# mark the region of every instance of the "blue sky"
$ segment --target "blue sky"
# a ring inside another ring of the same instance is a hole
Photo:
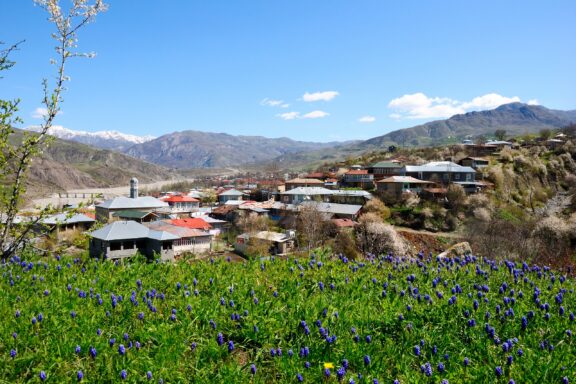
[[[80,49],[98,53],[94,59],[77,59],[69,63],[70,82],[57,124],[70,129],[90,131],[113,130],[134,134],[159,136],[174,131],[197,130],[272,137],[285,136],[300,140],[326,141],[370,138],[394,130],[472,110],[489,109],[501,103],[518,100],[558,109],[576,109],[576,44],[576,2],[572,0],[544,1],[484,1],[278,0],[142,1],[108,0],[109,10],[79,34]],[[51,28],[42,9],[33,5],[32,0],[0,0],[0,40],[9,43],[27,40],[13,57],[18,64],[0,80],[0,98],[22,98],[20,113],[27,125],[39,124],[35,111],[40,106],[42,78],[53,76]]]

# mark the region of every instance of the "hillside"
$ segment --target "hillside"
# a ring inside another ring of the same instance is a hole
[[[543,129],[557,129],[576,121],[576,110],[568,111],[554,110],[541,106],[530,105],[519,103],[505,104],[493,110],[473,112],[453,116],[449,119],[434,121],[420,125],[395,131],[363,141],[340,146],[330,151],[311,151],[294,154],[290,153],[278,157],[275,161],[285,167],[292,167],[299,168],[314,167],[324,163],[343,161],[347,158],[359,156],[368,151],[380,151],[391,145],[412,147],[421,146],[439,145],[452,142],[459,142],[467,136],[476,137],[482,135],[489,137],[498,129],[505,129],[510,136],[532,133],[537,133]]]
[[[235,167],[240,165],[269,161],[282,155],[335,147],[345,143],[318,143],[297,141],[287,138],[269,138],[258,136],[236,136],[223,133],[217,133],[194,131],[184,131],[171,133],[145,143],[134,145],[125,152],[131,156],[157,164],[181,169],[200,168]]]
[[[76,188],[107,187],[126,185],[131,177],[136,177],[143,182],[149,182],[169,179],[175,176],[174,172],[166,168],[152,164],[109,150],[98,149],[82,144],[54,138],[41,157],[35,160],[28,176],[29,193],[33,194],[53,192]],[[18,141],[21,136],[21,131],[17,131],[13,139]]]
[[[359,148],[371,149],[391,144],[414,146],[434,144],[439,144],[450,139],[460,139],[468,136],[493,135],[496,129],[505,129],[509,135],[520,135],[530,133],[536,133],[543,129],[555,129],[560,128],[576,120],[576,110],[570,111],[564,111],[554,110],[541,106],[518,103],[505,104],[493,110],[473,112],[453,116],[445,120],[435,121],[409,128],[397,130],[365,141],[359,144]]]

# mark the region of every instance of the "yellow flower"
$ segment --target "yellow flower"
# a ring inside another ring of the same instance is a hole
[[[329,362],[325,362],[324,364],[324,368],[327,369],[332,369],[334,368],[334,364]]]

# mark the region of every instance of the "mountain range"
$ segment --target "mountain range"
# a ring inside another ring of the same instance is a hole
[[[138,136],[129,134],[125,134],[117,131],[102,131],[92,132],[72,130],[61,126],[52,126],[49,130],[49,134],[60,139],[69,140],[96,147],[104,149],[108,149],[122,152],[123,151],[136,144],[141,144],[156,138],[153,136]],[[37,126],[34,126],[26,128],[37,133],[41,128]]]
[[[171,133],[158,137],[128,135],[113,131],[91,132],[75,131],[55,126],[50,133],[57,137],[123,153],[128,156],[123,157],[121,162],[138,159],[166,167],[182,169],[203,168],[237,168],[243,165],[261,165],[273,162],[287,168],[329,161],[336,161],[368,151],[386,148],[390,145],[409,146],[437,145],[457,142],[465,137],[492,136],[497,129],[504,129],[510,136],[522,134],[536,133],[543,129],[557,129],[576,121],[576,110],[568,111],[553,110],[542,106],[517,103],[503,105],[492,110],[473,112],[453,116],[449,119],[434,121],[408,128],[397,130],[363,141],[318,143],[298,141],[287,138],[269,138],[258,136],[236,136],[224,133],[216,133],[191,130]],[[80,147],[78,151],[89,151]],[[114,155],[107,153],[108,158]]]

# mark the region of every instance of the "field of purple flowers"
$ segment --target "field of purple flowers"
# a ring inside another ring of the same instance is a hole
[[[31,256],[14,257],[0,265],[0,382],[153,382],[270,383],[274,382],[393,383],[567,383],[575,380],[576,348],[573,335],[575,306],[574,281],[543,267],[507,262],[495,262],[474,257],[441,260],[425,255],[413,260],[384,256],[355,262],[346,258],[321,254],[309,259],[281,259],[232,263],[223,260],[194,263],[163,264],[137,262],[119,263],[63,258],[44,259]]]

